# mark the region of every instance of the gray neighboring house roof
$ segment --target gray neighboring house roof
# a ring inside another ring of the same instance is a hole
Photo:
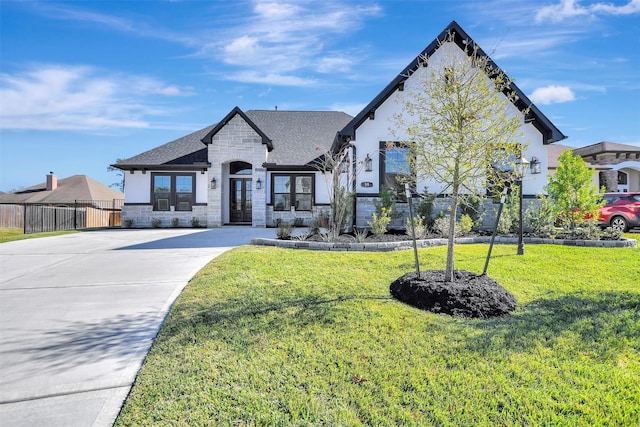
[[[574,149],[574,153],[584,158],[592,155],[594,159],[599,155],[611,154],[624,155],[629,159],[640,159],[640,146],[635,146],[610,142],[601,142],[587,146]]]
[[[47,184],[43,183],[29,187],[10,193],[0,195],[0,203],[7,204],[34,203],[66,203],[73,204],[76,200],[81,201],[98,201],[118,199],[124,199],[124,194],[109,187],[85,175],[74,175],[67,178],[57,180],[57,187],[52,190],[47,190]]]
[[[260,136],[268,151],[266,167],[273,169],[304,167],[308,166],[316,159],[331,148],[337,134],[353,117],[345,113],[333,111],[293,111],[271,110],[250,110],[245,113],[236,106],[222,121],[135,156],[112,165],[123,170],[135,170],[154,169],[159,170],[182,169],[191,169],[195,170],[210,167],[206,144],[210,144],[215,134],[225,126],[227,122],[237,115],[241,116]]]
[[[165,169],[203,168],[210,166],[207,156],[207,149],[200,140],[213,129],[217,125],[214,124],[182,137],[132,157],[121,161],[111,166],[124,170]]]

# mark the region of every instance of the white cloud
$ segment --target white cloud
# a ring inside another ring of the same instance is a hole
[[[246,83],[269,84],[279,86],[294,86],[298,87],[311,86],[318,84],[316,79],[300,77],[294,75],[290,75],[277,73],[267,73],[250,70],[244,70],[226,76],[227,79],[239,82]]]
[[[78,22],[84,25],[97,25],[123,32],[131,33],[144,37],[164,40],[191,46],[198,44],[198,38],[165,30],[138,20],[133,20],[118,16],[94,12],[66,5],[41,2],[33,3],[35,11],[50,18],[54,19]]]
[[[226,74],[227,78],[236,81],[282,85],[306,85],[320,83],[319,79],[300,75],[312,73],[348,72],[354,63],[345,54],[337,55],[328,48],[332,38],[343,35],[360,27],[365,18],[379,14],[380,10],[378,6],[358,6],[348,2],[330,1],[315,2],[257,0],[253,2],[252,14],[243,22],[231,29],[228,37],[218,46],[212,45],[205,46],[200,53],[206,55],[221,55],[222,62],[238,67],[239,71]]]
[[[128,76],[120,74],[104,75],[94,68],[83,66],[39,65],[23,73],[17,74],[0,73],[0,129],[94,130],[112,128],[143,128],[152,127],[148,117],[167,113],[154,107],[148,97],[157,96],[182,96],[191,94],[190,88],[185,91],[173,85],[167,85],[152,78],[141,76]]]
[[[535,89],[529,97],[535,104],[542,104],[540,105],[569,102],[575,100],[575,96],[571,88],[564,86],[549,85],[551,86],[542,87]]]
[[[565,19],[577,17],[587,17],[592,18],[600,14],[607,15],[627,15],[640,13],[640,0],[629,0],[628,4],[620,5],[614,5],[609,3],[599,2],[584,6],[580,4],[579,0],[561,0],[560,3],[543,7],[538,10],[535,17],[535,22],[541,22],[547,20],[554,22],[560,22]]]

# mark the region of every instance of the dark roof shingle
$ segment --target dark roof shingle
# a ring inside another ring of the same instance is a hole
[[[268,153],[267,163],[272,164],[291,166],[296,165],[306,165],[330,149],[338,131],[344,127],[353,117],[343,112],[329,111],[298,111],[250,110],[245,113],[273,142],[273,150]]]

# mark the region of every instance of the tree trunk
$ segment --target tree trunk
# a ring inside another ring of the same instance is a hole
[[[454,257],[455,235],[455,230],[456,216],[458,200],[457,188],[455,188],[452,196],[451,203],[451,207],[449,227],[449,232],[447,250],[447,256],[445,274],[444,278],[445,282],[454,282]]]

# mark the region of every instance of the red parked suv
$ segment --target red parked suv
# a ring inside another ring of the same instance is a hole
[[[631,228],[640,227],[640,192],[620,192],[616,193],[606,193],[602,196],[606,203],[600,210],[598,221],[601,226],[610,226],[619,229],[623,231],[627,231]]]

